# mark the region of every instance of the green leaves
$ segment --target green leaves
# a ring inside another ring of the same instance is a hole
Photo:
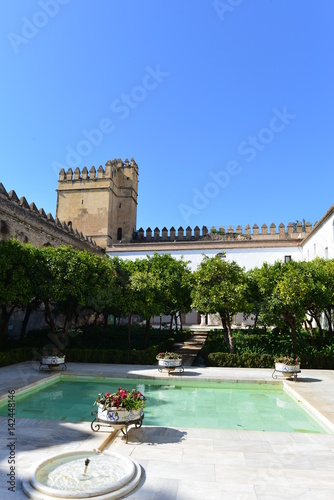
[[[148,256],[144,259],[137,259],[129,265],[131,269],[128,286],[128,290],[130,295],[130,303],[131,311],[140,315],[146,319],[163,314],[174,314],[178,311],[182,312],[186,312],[190,310],[191,301],[190,297],[191,277],[191,272],[183,260],[176,259],[169,254],[160,254],[156,253],[152,256]]]
[[[34,287],[37,280],[37,276],[35,270],[35,260],[37,252],[36,248],[30,245],[24,245],[14,240],[3,240],[0,244],[0,304],[6,306],[13,305],[17,307],[22,306],[31,300],[35,293]]]
[[[229,316],[244,310],[247,286],[244,270],[234,261],[227,261],[218,256],[211,258],[204,256],[202,261],[194,275],[194,286],[192,295],[193,301],[193,306],[200,312],[204,314],[218,312],[222,315],[226,315],[226,311]]]
[[[234,352],[234,341],[232,329],[232,316],[238,312],[245,310],[247,284],[244,270],[234,261],[225,261],[225,255],[222,259],[218,254],[212,258],[204,256],[202,261],[194,275],[194,283],[192,295],[193,301],[193,307],[203,314],[214,313],[219,313],[225,330],[227,335],[229,348],[232,353]]]

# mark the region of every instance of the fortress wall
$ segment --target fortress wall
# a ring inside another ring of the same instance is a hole
[[[134,233],[132,243],[166,241],[194,241],[198,240],[213,241],[245,241],[252,240],[256,241],[275,240],[284,240],[303,239],[312,229],[311,223],[307,222],[303,225],[301,222],[295,223],[290,223],[286,226],[282,223],[277,227],[273,222],[269,227],[265,224],[261,225],[261,230],[258,225],[254,223],[252,230],[249,224],[245,226],[244,231],[240,225],[234,228],[231,225],[226,228],[222,226],[218,227],[212,226],[209,232],[207,227],[203,225],[202,230],[197,226],[193,229],[188,226],[185,230],[181,225],[177,230],[172,226],[169,231],[165,226],[162,231],[157,227],[153,230],[149,227],[145,232],[142,227]]]
[[[42,208],[38,209],[33,201],[30,205],[24,196],[19,199],[14,190],[7,192],[2,183],[0,183],[0,239],[14,238],[24,243],[29,243],[39,248],[49,245],[54,247],[64,245],[70,245],[76,249],[85,250],[99,254],[103,253],[101,248],[97,246],[95,242],[92,238],[85,236],[67,225],[66,222],[61,222],[58,218],[54,219],[50,213],[46,214]]]

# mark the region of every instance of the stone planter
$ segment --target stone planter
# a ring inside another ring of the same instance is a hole
[[[158,359],[158,365],[162,368],[171,368],[180,367],[182,363],[182,359]]]
[[[131,410],[127,410],[123,408],[118,409],[114,407],[103,410],[104,406],[100,403],[98,406],[98,412],[97,417],[99,421],[107,423],[113,423],[117,424],[130,422],[136,420],[142,419],[144,414],[144,410],[145,409],[141,408],[137,410],[133,409]]]
[[[63,356],[53,356],[49,355],[51,356],[42,356],[40,363],[39,370],[42,371],[46,370],[55,371],[59,369],[64,370],[68,369],[65,363],[65,355]]]
[[[43,356],[42,359],[42,364],[53,366],[52,365],[58,366],[61,364],[65,363],[65,356],[60,356],[62,357],[56,356]]]
[[[292,373],[298,373],[300,370],[300,365],[287,365],[283,363],[275,363],[275,370],[283,373],[283,375],[290,377]]]

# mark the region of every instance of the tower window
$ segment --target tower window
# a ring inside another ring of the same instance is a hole
[[[117,233],[117,240],[122,240],[122,228],[118,228]]]
[[[119,208],[121,208],[121,203],[119,203]]]

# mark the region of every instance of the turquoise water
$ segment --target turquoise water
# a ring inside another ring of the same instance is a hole
[[[116,379],[62,376],[51,384],[45,384],[16,397],[16,418],[47,419],[65,421],[92,421],[91,411],[97,408],[93,404],[99,392],[114,392],[121,386],[131,389],[135,387],[145,395],[146,401],[144,424],[154,426],[200,428],[239,430],[254,430],[288,432],[325,433],[324,428],[303,409],[300,404],[287,394],[280,385],[271,384],[223,382],[180,382],[155,380]],[[7,416],[7,403],[0,405],[0,416]]]

